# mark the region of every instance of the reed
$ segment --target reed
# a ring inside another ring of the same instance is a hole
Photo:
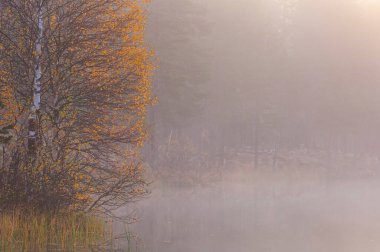
[[[6,213],[0,213],[0,251],[88,251],[105,251],[106,242],[109,237],[110,229],[104,220],[100,218],[91,215],[74,213],[58,214],[26,214],[21,211],[15,211]]]

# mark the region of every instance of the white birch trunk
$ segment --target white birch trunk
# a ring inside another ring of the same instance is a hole
[[[40,109],[41,99],[41,80],[42,76],[41,61],[42,49],[43,27],[43,21],[42,6],[38,6],[37,15],[37,23],[38,29],[37,38],[35,44],[35,67],[34,74],[33,97],[33,102],[31,106],[31,111],[29,119],[28,147],[30,153],[35,153],[36,149],[37,139],[38,135],[37,133],[38,117],[38,113]]]

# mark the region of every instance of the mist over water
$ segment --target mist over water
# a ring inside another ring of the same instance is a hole
[[[151,196],[134,206],[140,221],[128,227],[136,236],[140,251],[155,252],[380,252],[380,84],[380,29],[380,1],[329,0],[157,0],[150,5],[147,38],[156,51],[158,67],[154,80],[154,90],[159,102],[150,112],[148,120],[151,137],[144,150],[148,173],[152,177]]]
[[[198,251],[221,252],[236,251],[241,252],[264,251],[282,252],[303,251],[349,252],[366,251],[379,251],[380,247],[380,204],[378,198],[380,191],[380,180],[371,176],[359,178],[338,177],[326,179],[324,174],[318,174],[313,171],[300,170],[294,172],[278,170],[277,176],[274,170],[248,171],[232,172],[227,170],[221,180],[212,184],[188,187],[163,185],[155,186],[150,198],[138,204],[136,209],[141,220],[128,228],[140,239],[138,245],[141,251],[164,251],[173,252],[178,251],[191,252]]]

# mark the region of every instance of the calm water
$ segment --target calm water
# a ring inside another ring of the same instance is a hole
[[[244,175],[238,178],[230,179],[208,186],[198,186],[190,188],[174,188],[164,187],[156,188],[150,198],[140,203],[137,209],[141,221],[129,228],[141,239],[139,243],[140,251],[149,252],[288,252],[380,252],[380,181],[373,179],[349,179],[329,181],[292,176],[291,178],[282,178],[270,176],[259,176],[247,179]]]

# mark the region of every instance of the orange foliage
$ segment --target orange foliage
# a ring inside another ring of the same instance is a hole
[[[49,3],[58,5],[48,7],[52,10],[45,18],[41,60],[42,68],[42,97],[41,108],[38,112],[38,132],[40,137],[37,156],[32,163],[28,157],[20,170],[29,176],[22,177],[32,180],[20,184],[35,185],[37,190],[47,191],[60,197],[60,202],[69,199],[69,207],[82,208],[101,205],[102,201],[116,203],[113,199],[131,199],[145,193],[143,175],[143,167],[138,157],[139,149],[143,144],[146,137],[145,123],[146,107],[152,103],[151,86],[151,77],[153,66],[150,60],[153,53],[144,44],[144,33],[146,14],[141,0],[126,0],[67,1],[63,0]],[[31,106],[30,88],[27,84],[33,80],[18,82],[18,78],[9,78],[15,71],[7,72],[5,67],[4,73],[0,71],[0,99],[5,105],[0,117],[0,126],[15,122],[24,125]],[[24,27],[17,38],[21,45],[16,49],[6,44],[15,57],[22,55],[33,60],[34,52],[27,51],[24,44],[33,44],[33,34],[28,34],[28,27]],[[12,141],[27,141],[25,132]],[[23,144],[15,144],[8,148],[25,148]],[[25,150],[11,150],[27,155]],[[27,20],[16,24],[21,26],[32,19]],[[33,62],[27,70],[33,71]],[[0,40],[0,53],[2,49]],[[26,93],[25,97],[19,96]]]

